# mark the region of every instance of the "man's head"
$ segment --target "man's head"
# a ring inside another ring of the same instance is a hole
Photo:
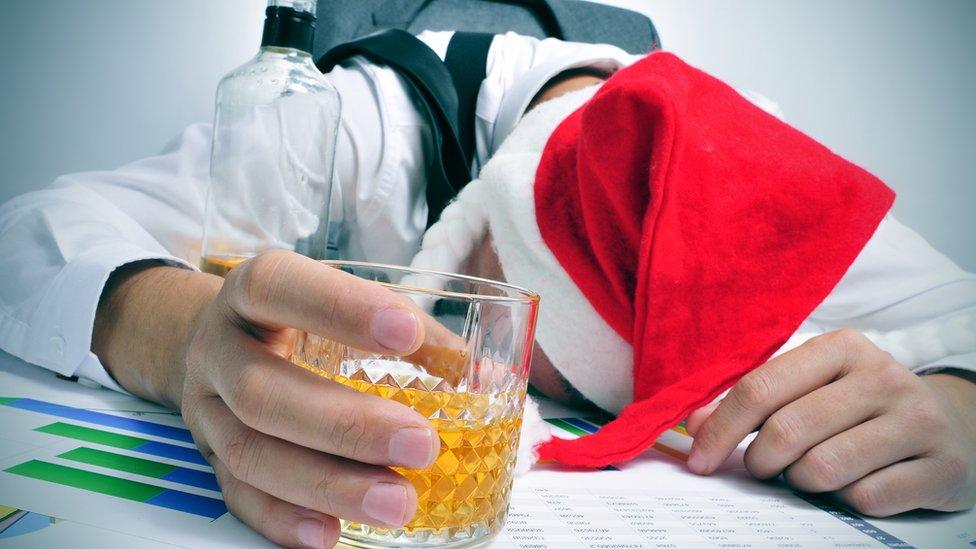
[[[533,184],[537,166],[552,130],[591,97],[602,79],[592,74],[563,74],[537,95],[525,116],[482,170],[479,179],[472,181],[442,213],[439,221],[425,233],[422,251],[413,259],[413,267],[458,272],[496,280],[503,280],[528,288],[547,288],[540,310],[530,379],[534,387],[556,400],[578,406],[594,406],[612,413],[618,412],[633,399],[633,358],[630,346],[592,308],[550,252],[545,252],[535,224]]]
[[[534,345],[532,365],[530,372],[530,382],[532,386],[554,400],[576,407],[585,408],[598,408],[569,382],[554,366],[537,341]],[[505,276],[497,253],[492,244],[490,230],[481,239],[461,265],[460,273],[492,280],[505,281]]]

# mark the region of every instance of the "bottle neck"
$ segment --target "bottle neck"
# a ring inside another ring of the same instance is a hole
[[[267,48],[276,48],[293,49],[310,54],[312,50],[315,24],[315,16],[309,12],[296,10],[290,7],[276,6],[269,6],[266,10],[266,17],[261,45],[262,49]]]

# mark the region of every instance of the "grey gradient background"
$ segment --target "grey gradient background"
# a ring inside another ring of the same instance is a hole
[[[789,122],[879,176],[899,192],[894,213],[968,270],[976,270],[976,167],[976,32],[976,2],[966,0],[925,2],[907,0],[721,1],[605,0],[609,3],[645,11],[653,17],[667,49],[738,87],[760,91],[780,104]],[[59,173],[110,168],[156,152],[188,123],[211,120],[214,88],[221,75],[253,55],[259,41],[264,0],[26,0],[3,3],[0,19],[0,201],[50,183]]]

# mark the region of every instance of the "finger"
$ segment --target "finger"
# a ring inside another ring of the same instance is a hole
[[[420,366],[428,373],[446,380],[452,385],[457,383],[464,374],[470,358],[466,340],[448,329],[431,316],[422,311],[418,311],[417,315],[424,326],[424,339],[417,350],[403,357],[404,361]],[[331,339],[312,334],[304,333],[299,336],[300,345],[288,347],[283,345],[290,353],[295,349],[293,359],[298,358],[302,364],[313,370],[335,371],[339,364],[352,350]],[[263,342],[270,347],[271,343],[268,338],[262,337]],[[279,352],[283,357],[288,354]]]
[[[302,547],[318,549],[332,547],[339,541],[339,522],[336,518],[308,509],[303,508],[274,497],[242,482],[234,477],[219,459],[213,458],[211,461],[229,511],[246,524],[276,544],[289,547]]]
[[[744,457],[745,464],[750,473],[761,479],[771,478],[781,473],[785,468],[799,459],[811,448],[877,415],[885,406],[884,397],[874,384],[866,383],[857,375],[850,375],[816,390],[785,406],[774,413],[765,421],[754,441],[750,443]]]
[[[241,336],[239,341],[228,342],[238,349],[236,355],[220,354],[213,360],[213,387],[240,420],[253,429],[302,446],[365,463],[420,468],[428,467],[438,455],[439,439],[431,424],[423,416],[400,403],[357,391],[313,374],[276,355],[255,340]]]
[[[867,340],[856,332],[843,330],[814,338],[803,345],[776,358],[744,376],[732,389],[701,427],[695,438],[688,461],[689,469],[699,474],[707,474],[715,470],[731,453],[744,438],[761,424],[775,411],[787,404],[843,375],[858,359]]]
[[[944,511],[956,511],[968,508],[972,503],[956,497],[957,478],[952,475],[959,470],[945,460],[937,457],[924,457],[894,464],[873,473],[841,489],[837,494],[838,499],[858,512],[869,516],[884,517],[920,508]]]
[[[340,458],[289,443],[253,430],[242,423],[214,396],[201,403],[199,428],[213,453],[227,468],[234,478],[274,497],[339,518],[385,527],[398,527],[408,522],[416,511],[417,501],[415,489],[408,480],[388,468],[368,465]]]
[[[685,424],[685,428],[689,435],[694,437],[702,425],[718,406],[721,401],[716,401],[693,411],[686,420]]]
[[[798,489],[809,492],[822,492],[836,490],[889,465],[920,454],[927,450],[931,444],[924,433],[914,433],[907,429],[904,422],[887,415],[863,423],[841,433],[813,447],[793,464],[786,468],[785,477],[788,482]]]
[[[419,310],[410,300],[380,285],[291,252],[274,251],[261,254],[245,262],[229,272],[222,291],[231,312],[247,322],[268,328],[292,327],[331,338],[356,348],[377,353],[408,354],[416,350],[424,338],[424,326],[418,319]]]
[[[404,359],[423,368],[428,373],[446,380],[452,385],[457,383],[463,375],[470,358],[466,340],[444,326],[431,316],[421,312],[420,319],[424,325],[425,338],[419,348]]]

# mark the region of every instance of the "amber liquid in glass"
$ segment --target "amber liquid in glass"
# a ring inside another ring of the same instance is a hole
[[[494,421],[450,419],[430,419],[440,438],[440,452],[434,464],[427,470],[394,468],[414,484],[418,495],[418,510],[413,520],[406,525],[405,529],[461,527],[482,521],[488,530],[504,518],[507,508],[517,445],[521,424],[521,417],[515,416]],[[489,395],[427,391],[409,388],[399,389],[394,386],[373,384],[336,375],[329,377],[334,381],[361,391],[398,401],[417,410],[423,415],[430,415],[441,409],[449,416],[457,416],[464,407],[476,414],[478,409],[487,409]]]
[[[206,256],[201,259],[200,267],[203,272],[223,277],[235,266],[248,259],[247,257],[235,256]]]
[[[418,508],[413,520],[402,529],[406,532],[456,530],[483,530],[492,533],[501,527],[507,512],[522,419],[520,412],[493,419],[489,408],[522,410],[511,399],[523,400],[525,396],[512,393],[490,394],[459,393],[403,387],[391,374],[387,383],[373,383],[327,372],[300,362],[293,358],[299,365],[317,374],[360,391],[401,402],[427,417],[438,416],[458,419],[430,419],[440,438],[440,452],[433,465],[425,470],[394,468],[415,486],[418,496]],[[368,536],[372,533],[385,533],[390,531],[354,523],[346,523],[343,530]]]

